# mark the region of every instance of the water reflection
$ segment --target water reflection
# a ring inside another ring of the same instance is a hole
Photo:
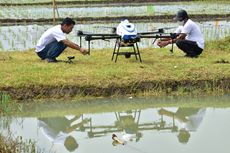
[[[169,117],[173,119],[173,125],[171,131],[174,132],[178,132],[178,134],[177,136],[180,143],[186,143],[189,141],[190,135],[190,131],[196,131],[201,123],[205,114],[205,109],[193,108],[178,108],[176,111],[176,112],[161,108],[158,112],[162,117],[165,116]]]
[[[18,119],[8,122],[8,126],[2,126],[1,128],[5,130],[10,129],[12,133],[14,133],[20,129],[18,135],[28,135],[23,132],[26,125],[27,128],[33,127],[34,131],[29,132],[34,136],[38,143],[38,149],[50,152],[55,152],[64,151],[73,152],[77,150],[81,145],[78,141],[79,138],[82,142],[82,139],[91,142],[86,139],[96,139],[106,137],[110,137],[114,133],[118,134],[121,140],[128,144],[133,143],[137,143],[144,138],[144,133],[147,131],[156,131],[160,132],[163,131],[169,133],[176,133],[180,143],[187,143],[191,135],[190,133],[197,131],[205,115],[205,109],[195,108],[159,108],[143,110],[137,109],[118,112],[112,112],[104,114],[93,114],[75,115],[71,115],[52,117],[40,117],[28,122],[27,118],[21,120],[19,125]],[[113,146],[118,145],[115,141],[110,140]],[[36,123],[36,125],[30,123]],[[82,135],[86,135],[83,138]]]
[[[1,117],[0,128],[1,134],[5,135],[12,134],[13,138],[20,136],[25,140],[31,140],[36,142],[36,146],[38,151],[46,153],[55,153],[76,152],[80,153],[101,152],[118,153],[122,152],[127,153],[151,153],[153,146],[156,152],[166,153],[171,152],[184,153],[186,148],[186,153],[202,153],[207,151],[211,153],[216,153],[217,150],[223,150],[222,153],[227,153],[227,149],[230,144],[230,122],[225,122],[229,120],[230,112],[229,95],[224,97],[208,99],[198,99],[192,100],[192,103],[199,102],[221,102],[226,104],[224,108],[176,107],[172,107],[168,105],[164,105],[164,100],[158,101],[162,104],[157,107],[151,104],[158,102],[155,98],[153,103],[148,100],[144,101],[140,99],[135,100],[113,101],[96,101],[91,104],[87,103],[59,103],[55,108],[53,103],[41,104],[35,107],[25,107],[25,112],[39,112],[37,117]],[[112,134],[116,134],[121,141],[125,142],[125,146],[111,140]],[[171,102],[176,103],[184,99],[171,99]],[[187,104],[192,99],[186,98]],[[169,104],[169,99],[165,100]],[[207,141],[212,137],[212,141]],[[209,145],[210,149],[206,150]]]
[[[62,116],[64,117],[60,117],[42,118],[38,118],[38,122],[39,128],[42,134],[43,135],[52,143],[52,147],[51,148],[56,144],[59,144],[64,145],[64,146],[67,150],[71,152],[78,148],[78,144],[76,140],[70,133],[75,130],[79,130],[84,131],[83,126],[85,124],[90,120],[84,119],[80,120],[80,117],[82,116]]]

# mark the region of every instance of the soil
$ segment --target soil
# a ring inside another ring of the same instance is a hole
[[[109,17],[90,17],[76,18],[72,18],[79,23],[103,23],[114,22],[118,22],[121,20],[119,19],[125,18],[133,22],[133,23],[138,22],[152,21],[153,22],[174,22],[173,19],[174,15],[157,15],[155,16],[129,16]],[[53,19],[0,19],[0,25],[19,25],[38,24],[43,24],[41,25],[47,24],[51,24],[53,23]],[[219,14],[198,14],[194,15],[190,15],[190,18],[194,20],[195,21],[209,21],[226,20],[230,20],[230,14],[223,14],[225,15]],[[57,20],[56,18],[56,22],[60,22],[64,19],[62,18],[58,18]]]
[[[224,78],[219,80],[198,80],[196,81],[192,80],[188,80],[178,81],[170,80],[162,82],[154,81],[156,82],[140,82],[127,85],[120,87],[115,85],[111,85],[105,88],[96,86],[81,86],[83,87],[67,85],[63,86],[29,86],[17,88],[11,87],[7,87],[0,88],[0,92],[10,95],[12,99],[19,100],[37,99],[52,98],[70,98],[79,95],[83,96],[108,97],[116,95],[121,95],[135,94],[147,92],[170,94],[177,92],[188,93],[201,92],[201,93],[218,91],[225,92],[230,92],[230,78]]]
[[[174,2],[185,2],[194,1],[192,0],[113,0],[107,1],[109,0],[93,1],[71,1],[65,2],[56,0],[56,4],[59,5],[91,5],[101,5],[99,4],[107,5],[111,4],[116,5],[117,3],[117,5],[130,3],[134,4],[135,3],[157,3]],[[52,3],[52,1],[48,2],[44,2],[30,3],[0,3],[0,6],[18,6],[35,5],[51,5]]]

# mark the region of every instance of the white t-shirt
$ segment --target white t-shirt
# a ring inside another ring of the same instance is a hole
[[[197,113],[189,116],[185,116],[187,117],[185,118],[189,120],[187,122],[183,122],[178,120],[176,121],[179,128],[180,129],[186,129],[190,131],[196,131],[200,125],[205,115],[205,111],[206,113],[205,109],[200,109]]]
[[[38,42],[36,46],[36,50],[34,51],[38,52],[42,51],[45,47],[47,45],[52,42],[56,40],[57,42],[58,40],[58,42],[66,39],[66,36],[61,29],[61,25],[57,25],[53,27],[44,32]]]
[[[200,48],[204,49],[204,39],[200,29],[198,25],[190,19],[188,19],[184,26],[180,26],[176,29],[175,33],[183,33],[187,34],[186,38],[185,38],[186,40],[195,41]]]

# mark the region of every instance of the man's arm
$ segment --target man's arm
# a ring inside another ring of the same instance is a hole
[[[187,122],[189,120],[184,116],[179,115],[176,113],[172,112],[162,108],[159,110],[158,111],[159,115],[164,115],[170,117],[172,117],[173,119],[173,117],[183,122]]]
[[[62,40],[62,42],[67,46],[73,49],[79,50],[83,55],[88,54],[88,51],[86,49],[82,48],[78,45],[72,42],[67,39]]]
[[[160,47],[164,47],[168,45],[169,44],[175,43],[177,40],[181,40],[185,39],[186,35],[185,33],[180,33],[182,34],[178,34],[180,35],[178,36],[174,39],[167,38],[162,40],[158,41],[157,45]]]

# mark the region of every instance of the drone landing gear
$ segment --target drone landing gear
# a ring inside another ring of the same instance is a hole
[[[68,56],[67,59],[69,59],[65,62],[70,64],[74,62],[71,60],[75,58],[75,56]]]
[[[127,58],[129,58],[132,56],[130,55],[135,55],[136,60],[138,60],[139,57],[139,61],[142,62],[141,57],[138,46],[137,41],[135,41],[123,42],[122,40],[118,39],[115,44],[113,53],[111,61],[112,60],[113,62],[114,58],[114,54],[115,56],[115,62],[116,64],[119,55],[124,55],[126,59]],[[120,52],[120,47],[129,47],[133,48],[133,51],[131,52]]]

